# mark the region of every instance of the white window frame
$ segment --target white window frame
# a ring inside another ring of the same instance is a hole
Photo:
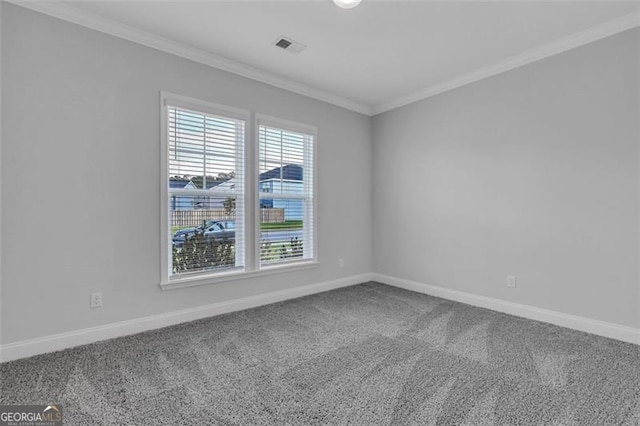
[[[312,198],[311,213],[305,208],[305,216],[303,220],[304,230],[304,236],[303,241],[307,241],[312,240],[312,257],[304,260],[294,260],[267,265],[259,266],[260,252],[260,244],[255,244],[256,248],[254,255],[257,261],[259,270],[265,271],[297,264],[313,262],[317,262],[318,251],[317,238],[317,139],[318,130],[317,127],[286,120],[262,114],[256,114],[255,125],[255,145],[254,158],[259,159],[260,146],[259,145],[259,130],[261,125],[284,130],[304,134],[312,136],[313,140],[312,146],[310,152],[306,152],[307,146],[303,147],[305,148],[303,174],[310,168],[312,171],[312,183],[311,194]],[[255,185],[258,190],[254,224],[259,231],[260,221],[259,185]],[[259,173],[259,165],[257,160],[255,166],[256,180]],[[282,197],[271,193],[269,195],[277,198]],[[307,161],[311,161],[311,167],[308,167]],[[308,154],[312,154],[310,160]],[[312,217],[309,221],[309,213]],[[298,197],[291,197],[297,200]],[[306,251],[307,244],[304,245]],[[303,178],[303,182],[307,181]]]
[[[160,95],[161,136],[160,175],[160,262],[161,270],[160,287],[165,290],[211,284],[222,282],[312,268],[318,266],[317,225],[317,127],[293,122],[255,113],[249,110],[236,108],[162,91]],[[169,177],[168,158],[169,143],[168,136],[168,106],[179,107],[209,114],[245,121],[244,150],[244,267],[172,276],[170,272],[172,249],[168,236],[170,210],[168,181]],[[258,178],[259,130],[260,124],[312,135],[313,139],[312,156],[313,167],[312,208],[313,213],[308,232],[312,233],[313,241],[313,258],[304,260],[277,264],[259,267],[259,241],[260,219],[259,186]]]

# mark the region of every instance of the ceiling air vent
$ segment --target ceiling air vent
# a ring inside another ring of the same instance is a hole
[[[295,41],[290,38],[284,37],[282,36],[277,39],[274,44],[275,46],[288,52],[293,54],[297,54],[306,48],[306,45]]]

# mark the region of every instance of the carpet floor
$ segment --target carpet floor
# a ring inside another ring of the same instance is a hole
[[[377,425],[640,425],[640,346],[625,343],[374,283],[368,283],[320,294],[22,360],[0,364],[0,404],[62,403],[66,425],[289,425],[332,424]]]

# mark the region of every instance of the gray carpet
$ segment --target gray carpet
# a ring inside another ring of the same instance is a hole
[[[285,302],[0,365],[1,403],[62,403],[67,425],[268,425],[346,424],[369,425],[640,425],[640,352],[637,346],[374,283],[369,283]]]

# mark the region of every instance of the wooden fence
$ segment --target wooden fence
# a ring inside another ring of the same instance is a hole
[[[285,213],[284,208],[261,208],[261,223],[281,223],[285,221]]]
[[[177,210],[172,212],[171,223],[171,227],[193,227],[198,226],[209,220],[235,220],[235,214],[228,215],[225,209],[199,209],[195,210]],[[263,208],[261,211],[261,223],[280,223],[285,221],[284,216],[284,209],[280,208]]]

